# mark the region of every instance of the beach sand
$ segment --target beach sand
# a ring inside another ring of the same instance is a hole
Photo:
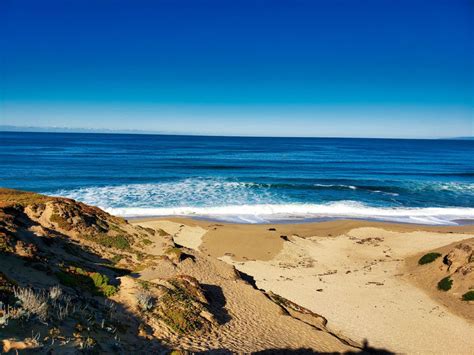
[[[328,322],[327,327],[332,331],[360,343],[368,341],[368,345],[404,353],[474,353],[474,305],[440,292],[433,283],[439,275],[435,271],[425,277],[416,264],[421,255],[432,250],[447,250],[459,241],[474,239],[474,226],[426,226],[347,220],[300,224],[242,225],[178,218],[158,218],[132,221],[143,226],[163,229],[173,235],[176,243],[222,260],[234,266],[240,271],[253,277],[258,288],[280,295],[326,318]]]

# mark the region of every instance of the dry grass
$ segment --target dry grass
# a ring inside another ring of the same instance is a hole
[[[25,206],[31,204],[45,203],[45,202],[53,200],[53,198],[31,192],[21,191],[10,189],[0,188],[0,207],[4,207],[14,205],[18,205]]]
[[[154,299],[149,293],[141,292],[137,294],[136,293],[136,298],[138,306],[144,311],[148,311],[152,309],[154,305]]]

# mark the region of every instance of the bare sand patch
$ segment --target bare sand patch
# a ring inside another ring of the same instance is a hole
[[[326,318],[330,329],[359,342],[368,341],[370,345],[398,352],[417,353],[441,352],[452,353],[471,353],[474,348],[474,324],[451,309],[449,304],[427,293],[425,289],[413,281],[405,262],[411,258],[417,258],[421,254],[474,236],[474,226],[448,227],[411,225],[357,221],[335,221],[319,223],[288,225],[255,225],[215,224],[205,221],[192,221],[193,224],[208,229],[200,249],[233,265],[239,270],[253,277],[259,288],[276,293]]]

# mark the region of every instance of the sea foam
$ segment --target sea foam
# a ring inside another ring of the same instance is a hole
[[[230,205],[215,207],[190,207],[142,208],[133,207],[127,208],[104,208],[108,213],[126,217],[167,216],[185,216],[206,217],[231,221],[245,221],[251,223],[261,223],[278,220],[292,220],[326,218],[355,218],[381,220],[398,222],[440,225],[456,225],[458,220],[468,219],[474,219],[474,208],[395,208],[373,207],[352,201],[344,201],[325,204],[271,204],[249,205]]]
[[[264,184],[253,182],[232,181],[215,178],[190,178],[174,181],[166,181],[157,183],[92,186],[67,190],[59,190],[49,194],[72,198],[85,203],[98,206],[115,215],[126,217],[172,216],[191,216],[249,223],[262,223],[278,220],[298,220],[328,218],[356,218],[411,223],[436,224],[456,224],[460,220],[474,220],[474,208],[469,206],[417,207],[406,206],[395,200],[399,195],[392,187],[372,186],[315,183],[310,185],[324,191],[307,190],[308,184]],[[472,184],[443,183],[441,184],[418,184],[398,190],[402,192],[431,189],[432,194],[442,191],[453,191],[464,196],[472,196]],[[318,196],[342,189],[351,192],[347,199],[332,201],[317,201]],[[309,201],[294,200],[288,194],[300,191],[298,199],[309,196]],[[384,200],[373,198],[374,194],[389,196]],[[359,200],[370,196],[370,202]]]

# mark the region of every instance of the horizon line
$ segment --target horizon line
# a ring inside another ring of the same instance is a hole
[[[337,139],[382,139],[405,140],[469,140],[474,139],[474,136],[433,137],[381,137],[359,136],[270,136],[233,134],[189,133],[158,131],[153,131],[126,129],[118,130],[102,128],[103,129],[85,128],[76,128],[45,126],[26,126],[4,125],[0,125],[0,133],[52,133],[75,134],[106,134],[139,135],[181,136],[203,137],[258,138],[294,138]]]

